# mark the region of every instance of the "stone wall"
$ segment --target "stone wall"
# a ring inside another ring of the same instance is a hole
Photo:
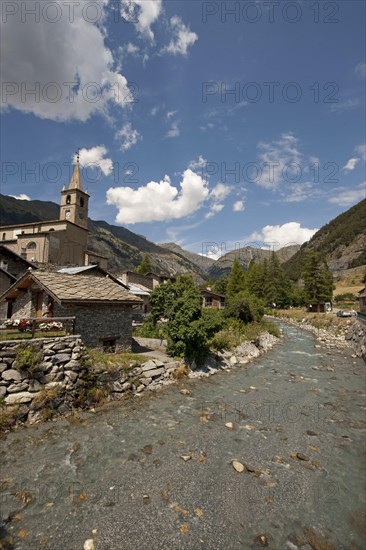
[[[147,277],[144,275],[139,274],[135,272],[128,272],[128,283],[132,283],[140,284],[152,290],[153,288],[153,280],[151,277]]]
[[[356,354],[361,357],[366,361],[366,322],[365,324],[359,321],[353,325],[349,331],[346,336],[346,341],[347,339],[355,350]]]
[[[33,305],[31,292],[27,291],[19,293],[19,295],[13,304],[12,314],[12,318],[17,319],[28,318],[34,316],[34,309]]]
[[[146,389],[156,389],[171,382],[174,372],[179,366],[181,362],[173,361],[166,363],[156,360],[149,360],[141,365],[132,365],[127,373],[124,366],[117,367],[111,371],[97,372],[90,363],[85,346],[78,335],[48,339],[43,338],[25,342],[15,341],[0,342],[0,399],[5,407],[0,407],[0,427],[10,427],[4,420],[4,412],[14,423],[19,421],[32,423],[70,412],[75,408],[90,408],[101,400],[113,400],[122,398],[126,393],[140,393]],[[30,349],[32,354],[28,361],[28,366],[21,367],[21,363]],[[30,363],[32,358],[36,360],[32,367]]]
[[[55,304],[54,309],[54,317],[63,317],[76,316],[75,331],[80,334],[85,345],[89,347],[103,349],[104,344],[108,341],[115,341],[114,351],[119,352],[130,351],[132,342],[132,307],[125,305],[92,304],[88,305],[76,304],[71,304],[61,307]]]
[[[30,342],[20,341],[6,341],[0,343],[0,395],[6,406],[21,406],[23,419],[27,418],[31,421],[37,411],[47,405],[46,392],[52,392],[48,395],[54,401],[52,405],[61,413],[71,409],[65,403],[65,391],[75,389],[79,377],[85,375],[87,371],[82,367],[82,359],[85,352],[85,347],[79,336],[70,336],[48,339],[35,339]]]

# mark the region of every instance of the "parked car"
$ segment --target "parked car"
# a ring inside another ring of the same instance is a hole
[[[336,315],[339,317],[352,317],[357,315],[355,311],[343,310],[339,310]]]

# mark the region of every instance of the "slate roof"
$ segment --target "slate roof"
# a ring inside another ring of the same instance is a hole
[[[0,299],[15,297],[18,295],[17,289],[26,289],[33,283],[41,287],[59,303],[90,302],[109,302],[128,303],[132,304],[141,302],[141,299],[135,296],[122,286],[108,277],[97,277],[73,275],[56,272],[50,272],[38,270],[36,272],[28,272],[5,292]]]
[[[200,290],[201,294],[206,294],[210,296],[214,296],[225,299],[225,295],[220,294],[216,292],[212,291],[208,289],[202,289]]]
[[[89,265],[85,266],[67,267],[66,267],[56,270],[60,273],[71,274],[69,275],[77,274],[94,269],[95,269],[96,265]]]
[[[134,295],[143,296],[148,296],[150,295],[152,291],[143,285],[135,283],[128,283],[128,288]]]

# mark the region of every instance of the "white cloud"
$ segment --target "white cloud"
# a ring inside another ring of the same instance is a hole
[[[159,18],[162,8],[162,0],[122,0],[121,9],[121,14],[124,19],[134,24],[136,29],[140,35],[152,41],[154,40],[154,34],[150,26]]]
[[[327,200],[332,204],[335,204],[339,206],[350,206],[366,198],[366,182],[362,183],[354,189],[346,189],[344,186],[334,190],[334,195]]]
[[[354,150],[354,152],[357,156],[351,158],[342,169],[342,170],[347,171],[353,171],[358,163],[362,160],[366,161],[366,144],[361,144],[357,146],[356,146]]]
[[[81,167],[92,166],[100,168],[104,175],[109,176],[113,169],[113,161],[109,158],[104,158],[107,153],[107,149],[102,145],[100,146],[96,146],[90,149],[81,149],[79,153]],[[77,162],[76,161],[76,154],[73,158],[73,163]]]
[[[344,170],[349,171],[353,171],[360,160],[359,158],[352,158],[350,159],[349,159],[345,166],[341,169]]]
[[[19,200],[23,200],[30,201],[31,199],[28,195],[24,194],[19,194],[21,195],[8,195],[11,197]]]
[[[129,43],[123,45],[118,48],[118,52],[122,55],[122,59],[127,56],[130,55],[134,57],[138,57],[140,54],[140,48],[134,44],[130,42],[127,42]]]
[[[366,144],[361,144],[355,147],[355,152],[360,156],[362,160],[366,160]]]
[[[150,112],[151,116],[156,116],[159,111],[160,111],[161,107],[159,106],[154,106],[151,110]]]
[[[295,183],[290,185],[283,194],[285,202],[300,202],[305,200],[309,198],[313,198],[319,195],[319,189],[316,189],[314,182],[309,181],[307,182]]]
[[[214,199],[214,201],[221,201],[225,199],[230,193],[232,189],[232,187],[228,185],[226,185],[222,183],[218,183],[212,190],[210,193],[210,197]]]
[[[280,248],[287,245],[298,244],[302,244],[310,239],[315,234],[318,229],[312,229],[301,227],[301,224],[297,222],[289,222],[282,225],[273,225],[275,226],[268,225],[264,227],[258,232],[253,232],[247,240],[249,242],[258,241],[264,244],[271,245],[275,248]]]
[[[204,156],[200,155],[199,156],[197,161],[194,160],[190,161],[188,168],[192,169],[194,171],[198,170],[202,170],[207,163],[207,160],[202,157]]]
[[[360,104],[360,100],[356,98],[357,99],[348,99],[339,101],[336,103],[331,104],[330,110],[333,112],[341,112],[349,110],[358,107]]]
[[[236,201],[233,206],[233,211],[236,212],[241,212],[245,210],[245,208],[244,201],[240,200],[241,201]]]
[[[362,62],[360,62],[356,65],[355,70],[355,74],[360,77],[363,78],[365,78],[366,74],[366,63]]]
[[[168,111],[166,115],[167,120],[168,120],[176,114],[178,112],[175,110],[171,111]]]
[[[190,31],[189,27],[187,27],[179,16],[173,16],[170,20],[171,27],[172,29],[173,37],[169,44],[163,48],[162,52],[166,52],[175,55],[179,55],[186,56],[188,53],[188,49],[198,40],[198,35],[194,32]]]
[[[123,126],[121,130],[117,131],[115,135],[116,139],[121,139],[122,143],[121,146],[121,150],[124,151],[128,150],[132,147],[137,144],[138,141],[142,139],[141,135],[139,133],[136,129],[133,129],[131,123],[128,122]]]
[[[210,207],[210,211],[205,215],[205,219],[208,219],[212,217],[224,209],[224,204],[215,203]]]
[[[119,211],[116,218],[116,222],[122,224],[133,224],[143,222],[164,221],[182,218],[196,212],[207,199],[209,195],[209,191],[206,180],[188,169],[184,171],[182,180],[180,184],[180,189],[173,186],[168,176],[159,182],[152,181],[145,185],[135,190],[129,187],[110,188],[107,192],[107,204],[116,206]]]
[[[174,138],[179,136],[180,134],[179,122],[177,121],[176,121],[172,123],[170,130],[169,129],[165,136],[167,138]]]
[[[86,121],[95,113],[107,115],[111,105],[125,106],[133,103],[133,98],[128,88],[126,78],[113,69],[115,61],[111,52],[105,45],[105,31],[103,26],[91,23],[83,16],[82,3],[75,3],[73,8],[74,14],[74,22],[61,0],[56,0],[51,4],[59,6],[60,19],[52,24],[43,17],[37,22],[34,17],[28,16],[25,25],[21,18],[21,10],[6,21],[0,21],[2,39],[1,76],[4,88],[2,107],[16,109],[46,119],[61,121],[77,120]],[[101,23],[105,14],[105,0],[98,0],[92,4],[100,9]],[[27,0],[27,8],[36,10],[39,3],[33,0]]]
[[[303,155],[298,148],[298,139],[292,133],[283,133],[279,139],[271,142],[262,142],[258,143],[258,149],[261,151],[258,156],[261,162],[261,173],[255,181],[264,188],[275,190],[287,179],[287,181],[295,177],[299,169],[303,171]]]

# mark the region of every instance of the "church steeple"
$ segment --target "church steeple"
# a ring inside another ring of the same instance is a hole
[[[80,171],[80,163],[79,165],[80,160],[79,153],[79,149],[77,152],[77,157],[72,176],[69,187],[69,189],[78,189],[82,191],[82,183]]]
[[[83,191],[82,186],[82,182],[80,170],[80,166],[79,151],[77,153],[76,163],[74,166],[73,172],[68,189],[64,186],[61,192],[61,197],[60,220],[66,220],[82,227],[88,230],[88,201],[89,197],[88,193]]]

